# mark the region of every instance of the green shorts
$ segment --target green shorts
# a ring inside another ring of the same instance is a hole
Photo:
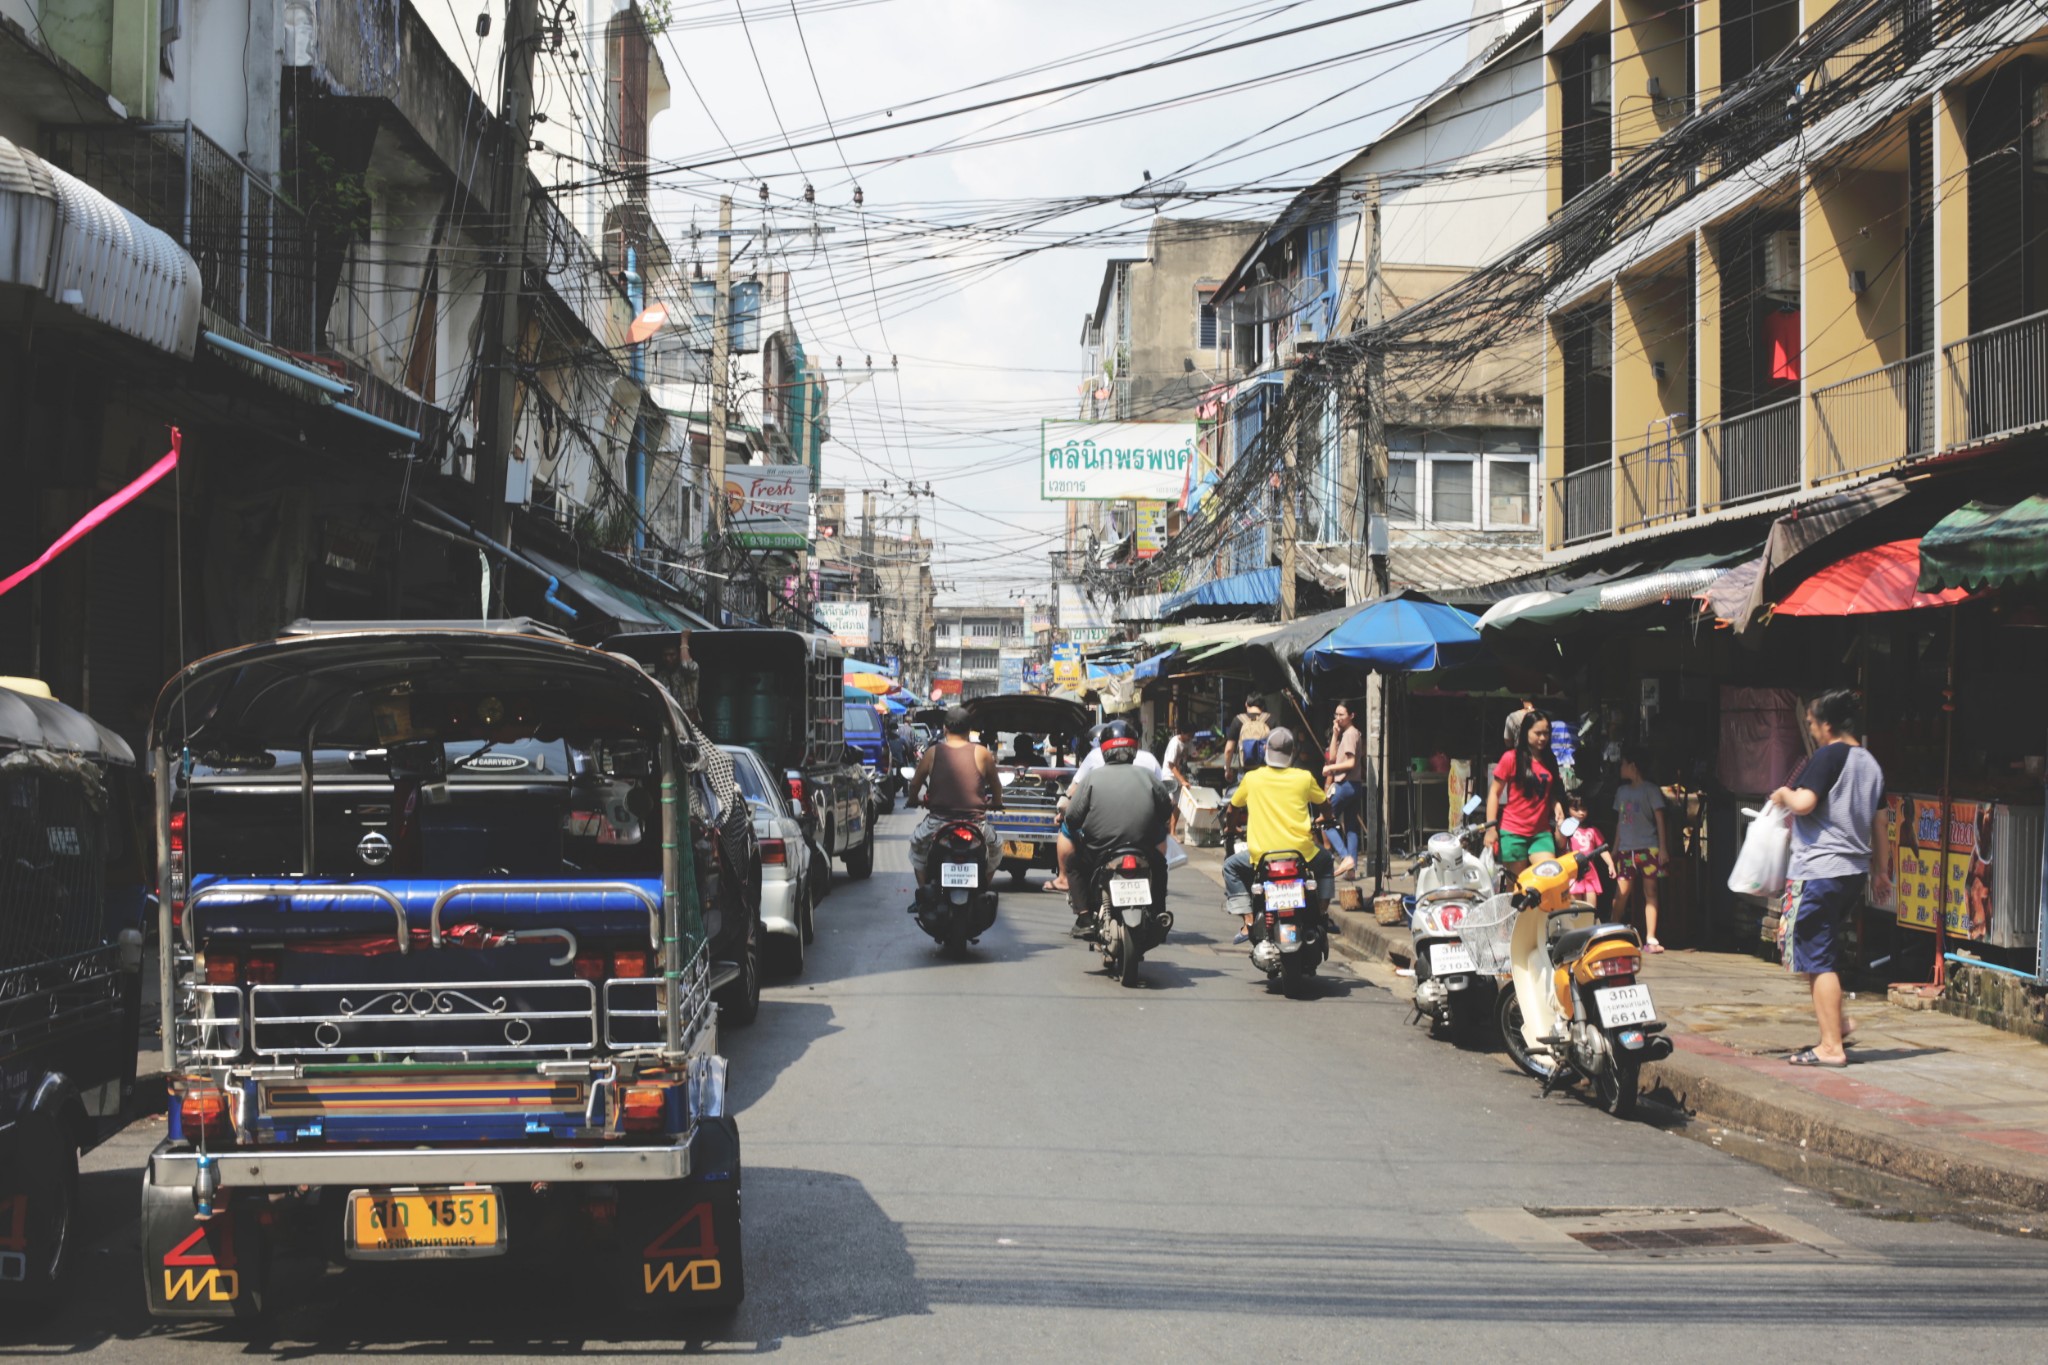
[[[1499,835],[1498,847],[1500,862],[1509,863],[1532,860],[1539,855],[1555,855],[1557,850],[1552,834],[1547,831],[1532,835],[1520,835],[1503,832]]]

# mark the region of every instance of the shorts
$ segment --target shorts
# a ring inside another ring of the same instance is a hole
[[[1499,857],[1503,864],[1531,860],[1540,855],[1555,855],[1557,850],[1553,835],[1547,831],[1531,835],[1510,834],[1504,831],[1499,836]]]
[[[1632,879],[1645,873],[1655,877],[1661,877],[1663,870],[1663,860],[1660,849],[1652,848],[1617,851],[1616,856],[1618,872],[1622,878]]]
[[[1838,972],[1841,939],[1849,917],[1863,902],[1866,876],[1859,874],[1832,878],[1810,878],[1793,882],[1788,900],[1795,908],[1789,940],[1788,964],[1791,971],[1807,976]]]

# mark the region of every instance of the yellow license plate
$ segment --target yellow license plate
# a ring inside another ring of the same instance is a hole
[[[351,1194],[348,1246],[350,1256],[359,1259],[384,1259],[496,1256],[504,1251],[506,1242],[502,1199],[494,1188],[465,1187],[452,1189],[358,1190]]]
[[[1006,858],[1025,860],[1030,860],[1035,856],[1036,848],[1035,843],[1025,842],[1006,841],[1003,846],[1002,856]]]

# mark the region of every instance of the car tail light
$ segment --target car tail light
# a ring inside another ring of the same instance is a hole
[[[1269,875],[1276,878],[1289,878],[1299,876],[1300,868],[1298,861],[1291,859],[1277,859],[1268,863],[1267,868]]]
[[[764,839],[759,841],[760,859],[764,865],[777,866],[786,865],[787,857],[785,842],[780,839]]]
[[[201,1136],[213,1139],[223,1139],[231,1136],[233,1128],[232,1119],[225,1094],[217,1088],[207,1087],[188,1089],[180,1099],[180,1117],[184,1135],[188,1139]]]
[[[616,979],[645,979],[650,975],[651,955],[646,949],[614,952],[611,959],[612,974]]]
[[[174,927],[181,927],[187,889],[186,868],[186,845],[187,811],[180,809],[171,813],[169,821],[169,856],[166,874],[166,886]]]
[[[602,981],[606,974],[606,963],[602,954],[591,952],[577,953],[572,962],[572,974],[575,978],[590,981]]]
[[[620,1102],[621,1128],[628,1131],[661,1131],[665,1125],[667,1099],[671,1087],[659,1085],[631,1085],[622,1088]]]
[[[1134,855],[1125,855],[1121,861],[1120,868],[1124,871],[1136,871],[1139,867],[1139,859]]]
[[[792,775],[787,778],[789,796],[800,806],[807,804],[807,797],[805,781],[801,776]]]
[[[1641,956],[1629,955],[1611,957],[1595,962],[1590,969],[1590,974],[1597,978],[1632,976],[1641,969]]]
[[[244,954],[231,950],[209,950],[201,955],[200,961],[205,983],[214,986],[229,986],[243,984],[275,984],[279,976],[279,960],[271,954]]]

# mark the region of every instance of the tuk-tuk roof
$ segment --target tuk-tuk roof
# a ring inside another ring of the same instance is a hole
[[[125,740],[90,717],[54,699],[0,686],[0,750],[40,750],[77,755],[97,762],[134,765],[134,752]]]
[[[1039,732],[1077,735],[1090,727],[1094,720],[1088,709],[1073,701],[1036,693],[1015,693],[977,697],[965,703],[972,724],[978,731]]]
[[[152,746],[188,742],[199,748],[299,746],[311,730],[326,743],[384,743],[373,701],[485,694],[530,700],[533,714],[525,718],[538,737],[682,733],[682,721],[667,691],[631,659],[502,622],[476,623],[363,622],[295,634],[228,650],[194,662],[168,682],[158,697],[149,733]]]

